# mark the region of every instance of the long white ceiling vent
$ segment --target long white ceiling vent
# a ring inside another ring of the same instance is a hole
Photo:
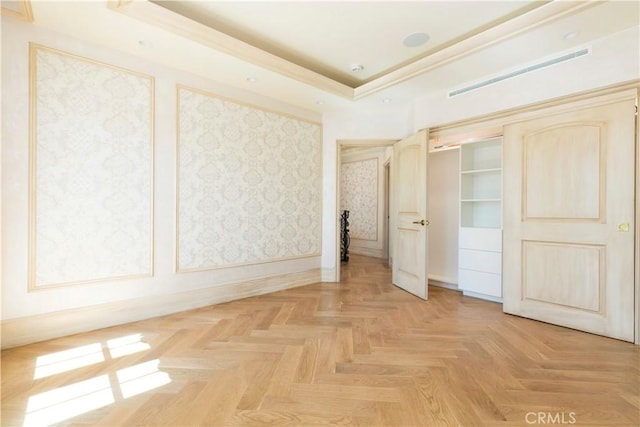
[[[588,47],[550,59],[509,72],[499,76],[458,89],[452,91],[448,93],[448,97],[453,97],[459,95],[493,84],[518,76],[537,70],[574,59],[591,53],[591,49]]]

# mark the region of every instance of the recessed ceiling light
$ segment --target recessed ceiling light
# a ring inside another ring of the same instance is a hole
[[[350,70],[355,73],[361,72],[364,68],[364,66],[363,65],[354,63],[350,65]]]
[[[579,32],[575,31],[572,31],[565,33],[562,38],[565,40],[573,39],[579,35]]]
[[[384,104],[389,104],[391,101],[391,99],[389,98],[385,98],[380,101]]]
[[[253,77],[249,76],[251,77],[246,77],[246,81],[252,83],[256,82],[258,80],[254,77]]]
[[[138,45],[141,47],[146,48],[148,49],[153,47],[153,43],[151,41],[142,39],[140,40],[138,40]]]
[[[417,47],[422,45],[426,43],[430,38],[428,34],[420,32],[416,32],[408,35],[403,39],[403,44],[408,47]]]

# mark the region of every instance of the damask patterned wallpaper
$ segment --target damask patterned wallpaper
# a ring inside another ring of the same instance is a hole
[[[378,158],[356,161],[342,162],[340,180],[340,202],[341,210],[349,210],[350,238],[377,241],[378,219]]]
[[[32,112],[34,116],[31,151],[31,250],[35,255],[30,268],[30,287],[36,287],[89,281],[126,276],[148,275],[152,273],[153,207],[153,132],[152,127],[153,79],[148,77],[32,44],[31,49],[32,83]]]
[[[189,88],[179,86],[178,173],[178,271],[202,270],[227,266],[317,255],[321,252],[322,199],[321,140],[319,125],[240,104]]]

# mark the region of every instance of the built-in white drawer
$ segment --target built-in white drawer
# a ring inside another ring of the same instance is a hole
[[[486,228],[471,228],[463,227],[459,229],[459,248],[464,249],[471,249],[498,252],[502,251],[502,229]]]
[[[502,252],[494,252],[466,249],[460,249],[459,252],[459,261],[458,259],[459,268],[496,274],[501,274],[502,270],[502,263],[501,265],[502,256]]]
[[[500,298],[502,297],[502,286],[501,275],[464,269],[460,268],[458,272],[459,273],[458,282],[458,288],[463,291],[468,291]]]

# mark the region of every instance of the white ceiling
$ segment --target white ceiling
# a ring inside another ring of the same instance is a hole
[[[586,46],[591,41],[640,24],[640,1],[589,2],[501,1],[376,1],[313,1],[282,2],[270,1],[162,2],[134,1],[35,1],[31,2],[34,24],[117,49],[224,83],[318,112],[369,108],[387,108],[405,104],[418,94],[441,89],[453,89],[509,69],[577,47]],[[402,43],[403,37],[414,32],[427,32],[431,38],[423,47],[407,48]],[[364,65],[364,71],[356,74],[349,71],[352,63]],[[564,40],[563,35],[573,31],[578,33],[576,37]],[[147,43],[147,47],[140,46],[141,39]]]
[[[494,1],[490,3],[474,1],[388,2],[371,2],[353,1],[331,2],[325,1],[231,2],[153,1],[159,5],[296,63],[354,87],[402,64],[441,49],[454,40],[460,40],[491,24],[502,22],[509,16],[517,15],[545,3],[529,1]],[[429,34],[430,40],[421,47],[405,47],[402,42],[408,34],[422,32]],[[350,73],[350,64],[363,64],[364,70],[358,73]],[[455,18],[455,26],[450,20],[445,17]]]

